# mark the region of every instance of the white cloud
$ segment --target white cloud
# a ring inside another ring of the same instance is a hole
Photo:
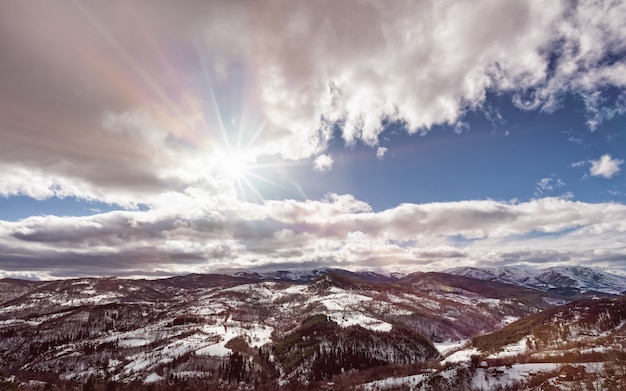
[[[568,142],[569,141],[576,144],[582,145],[583,143],[583,138],[581,137],[576,137],[572,136],[568,138]]]
[[[385,147],[378,147],[376,152],[376,156],[379,161],[382,161],[388,149]]]
[[[334,162],[331,155],[326,155],[325,154],[318,156],[314,161],[314,169],[320,172],[325,172],[331,170]]]
[[[539,196],[545,192],[549,192],[554,190],[565,186],[565,183],[561,179],[554,176],[546,177],[540,179],[536,184],[535,196]]]
[[[34,216],[17,222],[0,221],[0,271],[5,274],[20,273],[34,277],[89,275],[109,275],[112,269],[121,275],[165,275],[173,273],[205,272],[231,268],[271,268],[283,265],[333,266],[352,268],[386,268],[390,270],[438,270],[455,265],[516,263],[607,264],[620,268],[626,248],[622,239],[626,231],[626,205],[612,203],[590,204],[559,198],[543,198],[525,202],[499,202],[491,200],[420,204],[405,204],[379,212],[374,212],[368,204],[349,195],[330,194],[318,201],[274,200],[256,204],[203,192],[176,195],[155,209],[140,211],[118,211],[83,217]]]
[[[285,4],[262,0],[243,7],[231,2],[199,2],[171,5],[165,2],[136,1],[131,5],[96,3],[73,5],[12,4],[0,21],[8,33],[2,35],[2,69],[12,70],[0,96],[0,165],[27,165],[34,170],[44,170],[53,181],[69,177],[93,193],[105,194],[111,189],[143,196],[144,192],[201,181],[212,162],[202,158],[238,142],[236,131],[248,132],[240,138],[251,156],[276,155],[297,161],[325,153],[335,124],[340,124],[341,135],[348,145],[360,142],[376,147],[385,121],[404,122],[409,132],[427,132],[433,125],[446,124],[464,130],[463,114],[483,106],[488,91],[513,95],[519,107],[549,110],[557,108],[566,92],[583,96],[593,125],[626,110],[624,100],[609,101],[600,92],[607,87],[626,88],[626,65],[619,55],[626,50],[626,3],[591,1],[476,1],[471,4],[449,0],[413,2],[358,2],[353,4],[295,1]],[[135,14],[142,14],[141,35],[133,28]],[[167,57],[172,46],[184,60]],[[49,41],[69,43],[61,47],[49,47]],[[15,69],[14,57],[28,59]],[[76,188],[76,197],[92,196]],[[37,19],[44,12],[47,16],[45,24]],[[70,54],[92,53],[78,58]],[[196,148],[198,156],[188,153]]]
[[[456,134],[460,134],[469,130],[469,124],[465,122],[459,121],[460,122],[456,122],[454,128],[454,133]]]
[[[590,175],[595,176],[600,176],[608,179],[611,178],[620,172],[621,168],[620,167],[624,162],[622,159],[612,158],[610,154],[603,154],[600,159],[596,160],[590,160],[591,167],[590,170]]]

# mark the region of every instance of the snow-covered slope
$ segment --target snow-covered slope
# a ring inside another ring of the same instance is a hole
[[[582,293],[589,292],[595,292],[612,295],[618,295],[626,291],[626,277],[604,269],[576,266],[564,266],[541,269],[504,267],[485,268],[461,267],[447,270],[448,273],[482,280],[495,281],[523,286],[546,291],[551,290],[570,290]]]
[[[24,381],[44,378],[71,384],[106,378],[111,382],[178,386],[174,379],[185,379],[190,389],[205,389],[209,384],[224,390],[254,389],[257,383],[276,390],[287,384],[332,381],[344,372],[353,382],[355,373],[386,368],[390,371],[419,369],[425,360],[436,361],[447,354],[452,341],[469,341],[527,318],[569,300],[551,290],[544,291],[527,288],[536,285],[553,286],[558,283],[589,287],[593,283],[601,289],[618,284],[620,280],[591,274],[584,270],[554,269],[545,274],[503,268],[499,273],[467,268],[468,276],[432,272],[390,277],[374,273],[358,273],[336,270],[321,273],[308,271],[261,275],[248,273],[235,276],[213,274],[180,276],[159,280],[139,280],[108,278],[89,278],[31,283],[15,280],[0,280],[0,369]],[[621,326],[610,322],[619,318],[596,311],[596,319],[582,324],[601,325],[600,335]],[[588,305],[559,317],[548,316],[551,323],[555,318],[564,325],[586,319],[584,308],[599,308]],[[521,342],[528,332],[524,331],[511,340],[507,352],[527,346]],[[576,326],[569,329],[578,336],[589,335],[599,338],[587,329]],[[465,364],[476,351],[456,354]],[[504,277],[518,281],[517,285],[499,282]],[[320,274],[308,283],[300,282]],[[564,326],[557,331],[565,336]]]
[[[213,384],[234,380],[248,382],[261,381],[254,376],[266,376],[268,381],[324,379],[346,368],[363,369],[374,366],[410,364],[439,355],[431,343],[467,339],[480,333],[497,330],[511,321],[549,307],[548,294],[515,286],[438,273],[417,273],[400,279],[373,273],[356,273],[333,270],[306,284],[299,282],[319,274],[309,272],[266,275],[191,275],[151,281],[109,278],[89,278],[26,284],[17,280],[1,280],[2,292],[17,292],[0,301],[0,369],[30,377],[46,372],[58,380],[82,382],[91,377],[105,374],[115,381],[155,382],[172,376],[201,377]],[[358,367],[345,362],[346,357],[355,357]],[[241,367],[243,358],[250,364]],[[278,277],[296,282],[280,281]]]
[[[452,346],[442,360],[445,364],[440,370],[416,371],[367,382],[361,385],[360,390],[386,390],[405,389],[426,391],[433,390],[473,390],[477,391],[504,390],[534,391],[539,390],[567,391],[572,390],[626,390],[626,297],[620,296],[608,299],[586,299],[555,307],[519,320],[495,332],[474,338],[463,345]]]
[[[554,267],[545,270],[535,278],[548,286],[563,287],[571,287],[589,291],[594,291],[611,294],[620,294],[626,290],[626,277],[610,273],[600,268],[576,267]]]

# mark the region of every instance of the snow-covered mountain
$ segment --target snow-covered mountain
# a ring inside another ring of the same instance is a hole
[[[108,278],[95,278],[27,283],[17,280],[0,280],[0,369],[37,381],[43,372],[54,381],[83,382],[93,375],[104,376],[115,382],[148,382],[175,377],[194,379],[211,375],[208,381],[216,384],[233,379],[254,383],[264,377],[267,382],[322,381],[351,368],[361,370],[376,366],[407,365],[438,357],[432,343],[470,338],[481,333],[496,330],[511,321],[547,308],[558,298],[525,288],[438,273],[418,273],[399,279],[372,273],[355,273],[332,270],[305,284],[300,282],[312,273],[267,275],[241,274],[237,276],[196,274],[151,281]],[[250,363],[242,367],[240,360]]]
[[[435,389],[425,385],[440,381],[433,375],[448,360],[452,345],[458,348],[473,339],[545,313],[546,323],[562,312],[560,330],[576,330],[578,336],[611,337],[614,330],[621,328],[622,304],[612,306],[608,300],[599,308],[594,300],[574,307],[576,311],[547,312],[572,298],[553,289],[539,290],[529,287],[533,284],[562,283],[591,280],[598,284],[615,284],[614,280],[597,278],[582,270],[563,272],[557,275],[511,270],[501,274],[526,279],[526,286],[488,277],[494,275],[477,269],[468,269],[476,278],[444,273],[419,273],[389,276],[366,272],[358,273],[332,269],[323,271],[190,275],[154,280],[94,278],[39,282],[4,279],[0,283],[0,387],[6,384],[2,376],[6,374],[19,389],[38,389],[54,384],[62,389],[80,388],[96,390],[171,389],[272,390],[297,389],[306,385],[311,389],[385,389],[381,384],[366,386],[367,382],[403,373],[420,374],[425,390]],[[461,350],[461,365],[447,376],[466,376],[471,354],[484,354],[475,345],[465,356]],[[588,340],[586,346],[605,344],[599,340]],[[449,381],[443,389],[460,389]],[[541,329],[531,328],[531,332],[541,334]],[[591,319],[579,326],[580,319]]]
[[[612,295],[618,295],[626,291],[626,276],[602,268],[574,266],[563,266],[540,269],[507,267],[480,268],[470,267],[462,267],[450,269],[444,272],[475,279],[516,285],[543,291],[554,291],[573,296],[577,294],[594,293]],[[328,268],[321,268],[317,269],[303,269],[270,271],[258,272],[248,271],[232,273],[232,276],[257,281],[279,281],[303,284],[311,282],[328,273],[340,274],[355,279],[370,282],[380,282],[384,283],[398,282],[410,277],[406,274],[398,273],[392,273],[388,275],[368,271],[362,272],[353,272],[340,269]]]
[[[447,273],[488,281],[497,281],[547,291],[557,291],[571,294],[593,292],[611,295],[619,295],[626,291],[626,277],[604,269],[576,266],[564,266],[541,269],[504,267],[485,268],[463,267],[446,270]]]

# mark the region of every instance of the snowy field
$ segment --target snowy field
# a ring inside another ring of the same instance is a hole
[[[533,375],[543,372],[551,372],[559,368],[561,364],[549,363],[537,363],[533,364],[518,364],[508,367],[477,368],[471,380],[471,385],[475,390],[488,391],[500,386],[505,387],[519,381],[528,379]],[[432,374],[422,374],[400,377],[389,378],[375,381],[360,386],[359,390],[366,391],[373,391],[390,389],[395,387],[408,386],[412,390],[428,391],[427,383],[423,384]],[[437,373],[444,378],[453,379],[456,375],[457,367]]]

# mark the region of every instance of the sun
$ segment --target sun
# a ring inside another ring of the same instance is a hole
[[[261,191],[270,187],[282,189],[288,191],[292,190],[283,184],[275,180],[269,175],[272,171],[286,166],[283,162],[277,163],[257,162],[258,155],[255,154],[252,149],[232,149],[226,148],[218,152],[213,154],[212,165],[214,168],[212,177],[230,185],[241,199],[252,202],[257,201],[263,202],[266,199]]]
[[[243,150],[230,150],[228,151],[224,151],[216,156],[217,173],[219,178],[239,187],[240,187],[244,184],[249,185],[249,177],[253,176],[253,168],[255,164],[255,156]]]
[[[220,173],[227,179],[231,181],[240,181],[246,177],[252,164],[252,160],[250,156],[246,156],[246,154],[238,152],[229,152],[220,157],[219,162]]]
[[[274,184],[272,181],[254,172],[259,167],[256,163],[256,156],[245,150],[226,150],[221,153],[217,154],[216,159],[217,177],[222,180],[229,183],[236,191],[238,195],[244,199],[254,199],[263,200],[264,198],[257,188],[258,181]]]

